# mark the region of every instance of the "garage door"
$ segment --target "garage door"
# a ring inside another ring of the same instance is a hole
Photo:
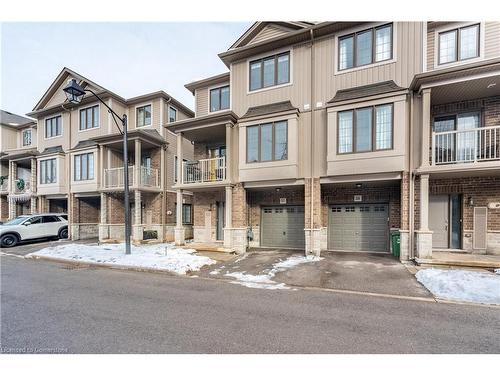
[[[328,240],[328,248],[332,250],[342,250],[365,251],[385,252],[389,251],[389,225],[388,221],[389,215],[388,205],[384,204],[366,204],[364,205],[334,205],[329,207]]]
[[[261,213],[262,217],[261,224],[261,246],[266,247],[305,248],[304,221],[304,206],[273,206],[271,207],[263,207]]]

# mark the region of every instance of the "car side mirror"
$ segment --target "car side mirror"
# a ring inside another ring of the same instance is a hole
[[[31,225],[31,222],[27,222],[23,223],[23,225],[27,226]]]

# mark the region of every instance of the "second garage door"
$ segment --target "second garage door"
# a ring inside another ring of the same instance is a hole
[[[388,205],[384,204],[366,204],[364,205],[334,205],[329,207],[328,240],[328,248],[332,250],[341,250],[364,251],[385,252],[389,251],[389,214]]]
[[[261,212],[262,217],[261,224],[261,246],[266,247],[305,248],[304,219],[304,206],[271,206],[269,207],[262,207]]]

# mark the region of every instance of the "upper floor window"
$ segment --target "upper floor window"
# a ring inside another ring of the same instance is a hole
[[[146,106],[141,106],[136,108],[136,127],[139,127],[151,125],[151,105],[144,105]]]
[[[53,159],[49,159],[40,161],[40,184],[44,184],[55,183],[57,182],[57,161],[54,157]]]
[[[250,62],[250,70],[249,74],[250,80],[250,91],[256,90],[268,87],[289,83],[290,81],[290,52],[283,53],[256,60]]]
[[[90,180],[94,179],[94,153],[88,153],[84,154],[74,155],[74,181]]]
[[[353,110],[343,111],[338,113],[338,154],[349,153],[366,152],[391,149],[393,144],[393,104],[385,104],[383,105],[361,108]]]
[[[99,126],[99,107],[100,106],[96,105],[91,107],[83,109],[80,110],[80,121],[79,130],[83,130],[100,127]]]
[[[215,88],[210,90],[210,112],[214,112],[222,110],[229,109],[230,105],[230,90],[228,85],[223,87]]]
[[[27,129],[22,132],[22,145],[25,146],[30,146],[32,142],[32,131],[31,129]]]
[[[253,126],[247,126],[247,163],[270,161],[286,160],[288,156],[288,125],[287,121],[281,121],[277,122],[269,123]]]
[[[444,64],[477,57],[479,56],[479,24],[468,26],[439,33],[439,64]]]
[[[45,120],[45,138],[49,138],[59,136],[62,134],[62,119],[61,115],[59,115]]]
[[[392,59],[393,43],[393,25],[389,24],[353,33],[339,38],[339,49],[338,66],[339,70],[343,70]]]
[[[168,114],[169,118],[169,123],[171,123],[177,121],[177,110],[173,107],[169,106]]]

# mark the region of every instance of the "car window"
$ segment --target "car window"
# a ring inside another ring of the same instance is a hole
[[[34,224],[41,224],[42,222],[42,217],[37,216],[39,217],[33,217],[26,221],[29,222],[33,225]]]
[[[60,215],[60,217],[61,217],[65,220],[67,221],[68,219],[68,215],[64,214],[65,215]]]
[[[60,221],[58,217],[56,216],[43,216],[43,223],[47,223],[56,222]]]
[[[28,217],[24,216],[20,216],[10,221],[5,222],[3,225],[17,225],[23,222]]]

